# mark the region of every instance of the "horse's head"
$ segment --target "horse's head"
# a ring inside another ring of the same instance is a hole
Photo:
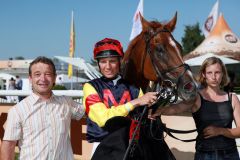
[[[125,69],[125,78],[131,81],[130,79],[136,79],[132,81],[132,82],[137,84],[142,87],[146,87],[146,84],[147,83],[143,83],[145,86],[141,86],[142,81],[145,82],[146,80],[155,81],[160,81],[161,85],[165,85],[165,87],[169,87],[174,88],[178,94],[182,99],[186,100],[190,98],[195,97],[196,93],[196,82],[195,82],[189,67],[188,65],[184,63],[181,54],[181,46],[174,38],[171,33],[174,29],[176,24],[177,18],[177,12],[173,19],[168,22],[164,24],[156,21],[147,22],[140,14],[142,25],[142,32],[134,39],[133,39],[128,48],[125,56],[123,60],[126,64],[127,62],[129,67]]]

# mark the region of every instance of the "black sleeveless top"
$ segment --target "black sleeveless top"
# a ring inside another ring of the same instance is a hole
[[[231,102],[231,97],[229,97],[229,100],[221,102],[214,102],[206,100],[200,95],[201,99],[201,105],[198,111],[197,111],[192,114],[195,122],[198,133],[197,139],[196,142],[196,150],[205,151],[221,150],[225,149],[229,149],[233,147],[236,147],[236,144],[235,139],[229,138],[223,136],[219,136],[211,138],[205,139],[203,136],[203,129],[210,125],[226,128],[232,128],[233,116],[233,110]]]

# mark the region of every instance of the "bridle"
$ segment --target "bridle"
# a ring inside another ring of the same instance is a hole
[[[169,33],[170,35],[170,31],[164,28],[162,29],[158,29],[155,31],[152,30],[154,29],[150,29],[145,33],[144,38],[146,45],[146,51],[144,54],[141,64],[141,73],[143,73],[144,66],[147,54],[148,55],[149,55],[151,62],[157,74],[156,75],[159,83],[160,81],[161,83],[159,88],[160,90],[159,91],[161,94],[166,96],[167,94],[167,97],[175,97],[173,101],[171,101],[171,103],[175,102],[178,98],[178,94],[177,90],[179,86],[181,80],[186,72],[191,70],[189,66],[189,65],[184,63],[174,67],[164,70],[161,71],[157,66],[158,60],[153,56],[153,52],[150,46],[150,43],[152,39],[160,33]],[[182,67],[184,68],[182,73],[175,78],[170,78],[166,75],[169,73]],[[168,92],[164,92],[166,91],[166,88],[163,92],[164,87],[162,86],[166,86],[167,83],[168,85]],[[165,53],[165,50],[161,51]]]
[[[168,105],[167,104],[176,102],[178,98],[178,88],[181,80],[186,72],[190,69],[189,65],[188,65],[184,63],[174,67],[162,71],[157,67],[156,63],[158,63],[156,59],[153,56],[153,51],[151,50],[150,43],[151,39],[153,38],[160,33],[164,33],[165,32],[170,33],[167,29],[163,28],[165,29],[158,29],[157,31],[149,30],[149,31],[145,33],[146,51],[143,57],[141,64],[141,72],[143,75],[144,66],[147,54],[149,56],[152,64],[157,74],[157,78],[160,83],[161,81],[161,85],[160,85],[157,90],[158,92],[157,103],[152,106],[158,106],[156,107]],[[196,131],[194,130],[184,131],[180,131],[167,128],[161,121],[160,123],[161,125],[157,128],[168,133],[171,137],[171,132],[184,133],[190,133]],[[136,132],[140,126],[142,122],[144,116],[147,110],[147,107],[145,106],[142,112],[139,117],[137,126],[136,127],[132,136],[133,137],[135,137]],[[175,78],[173,79],[168,77],[167,74],[182,67],[184,68],[184,69],[182,73]],[[150,134],[152,138],[159,141],[164,139],[164,137],[157,138],[153,133],[153,121],[151,121],[150,126]],[[131,153],[133,151],[130,151],[133,143],[133,138],[132,138],[126,151],[123,160],[126,160],[129,152]],[[163,86],[167,83],[171,85]],[[186,140],[186,142],[189,141],[194,141],[192,140]],[[158,102],[161,102],[159,106]],[[173,96],[175,98],[172,100]],[[134,146],[133,149],[134,151]]]

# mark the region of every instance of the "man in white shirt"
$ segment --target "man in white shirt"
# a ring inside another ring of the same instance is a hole
[[[30,64],[29,71],[29,79],[32,85],[33,93],[9,110],[5,133],[1,147],[1,160],[8,160],[14,158],[14,152],[17,141],[20,149],[20,160],[34,160],[39,159],[43,160],[47,159],[56,160],[73,160],[73,152],[71,146],[69,134],[71,118],[80,119],[84,114],[85,110],[81,105],[75,102],[70,98],[63,96],[55,96],[52,92],[52,87],[54,86],[56,79],[56,72],[55,67],[52,61],[45,57],[38,57]]]

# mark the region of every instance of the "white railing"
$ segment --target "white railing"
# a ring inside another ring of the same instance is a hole
[[[0,90],[0,96],[27,96],[33,91],[26,90]],[[62,95],[74,97],[82,97],[83,95],[83,91],[81,90],[53,90],[53,93],[56,95]]]
[[[59,96],[61,95],[70,96],[74,98],[78,98],[81,97],[82,99],[83,95],[83,91],[81,90],[53,90],[53,92],[54,94]],[[28,90],[0,90],[0,96],[27,96],[33,91]],[[239,99],[240,99],[240,95],[237,95]]]
[[[14,101],[17,99],[13,97],[22,96],[26,96],[30,95],[32,91],[28,90],[0,90],[0,97],[6,97],[7,99],[0,98],[0,103],[15,103],[18,101]],[[62,96],[60,95],[68,96],[74,98],[77,102],[82,103],[83,91],[81,90],[53,90],[53,92],[55,95]],[[10,97],[10,101],[9,99]]]

